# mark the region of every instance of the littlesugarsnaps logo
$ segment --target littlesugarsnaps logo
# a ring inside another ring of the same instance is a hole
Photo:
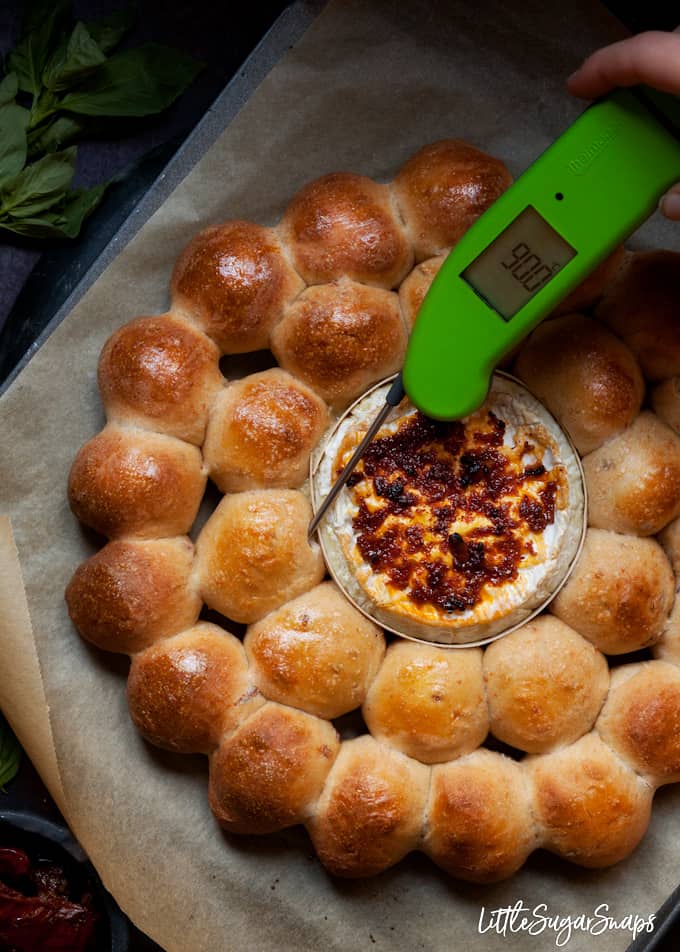
[[[575,933],[585,933],[595,937],[609,931],[629,932],[632,940],[642,933],[653,933],[655,914],[645,917],[632,913],[618,918],[610,914],[609,906],[606,902],[599,905],[591,912],[577,915],[564,915],[551,912],[545,902],[530,908],[520,899],[514,905],[492,910],[488,910],[482,905],[478,925],[478,934],[493,933],[506,937],[520,932],[530,935],[552,934],[556,948],[561,948],[567,945]]]

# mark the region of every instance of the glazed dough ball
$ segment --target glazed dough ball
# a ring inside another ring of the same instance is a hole
[[[223,733],[234,730],[241,721],[265,701],[248,683],[248,667],[242,643],[233,635],[213,624],[199,622],[195,627],[155,644],[133,657],[128,680],[128,700],[131,717],[141,734],[154,745],[182,753],[208,753],[217,746]]]
[[[202,602],[191,574],[193,559],[193,545],[187,537],[174,539],[139,541],[115,541],[108,544],[77,568],[66,590],[65,595],[70,617],[81,636],[104,650],[132,654],[145,648],[158,639],[172,635],[193,625],[197,620]]]
[[[622,666],[613,672],[610,692],[596,726],[603,740],[609,745],[637,772],[655,787],[680,781],[680,670],[674,665],[658,661],[651,661],[646,663]]]
[[[329,721],[268,701],[221,744],[211,757],[209,781],[209,804],[220,825],[229,832],[255,834],[269,833],[303,822],[309,815],[319,795],[340,746],[339,736]]]
[[[635,359],[626,346],[609,331],[594,321],[580,314],[570,314],[539,325],[521,349],[515,363],[515,373],[548,408],[570,435],[579,453],[587,454],[629,425],[638,413],[644,394],[644,381]]]
[[[500,740],[528,752],[539,753],[570,743],[590,730],[599,712],[608,690],[609,674],[606,659],[588,642],[564,623],[548,615],[542,615],[489,646],[484,654],[484,675],[489,710],[491,731]]]
[[[635,252],[628,257],[626,266],[622,268],[618,279],[607,290],[597,310],[597,315],[622,337],[637,358],[646,377],[652,380],[659,380],[680,374],[680,253],[669,251]]]
[[[109,538],[126,536],[147,537],[170,537],[186,534],[194,522],[206,484],[200,451],[195,447],[175,438],[143,430],[108,424],[103,430],[80,449],[70,471],[68,492],[71,509],[80,521]]]
[[[548,754],[528,757],[523,764],[534,787],[535,814],[542,828],[544,847],[564,858],[588,868],[601,868],[620,861],[635,848],[647,829],[651,812],[652,788],[623,763],[596,734],[590,733],[570,746]]]
[[[298,192],[289,205],[281,221],[280,232],[290,251],[296,269],[308,284],[320,284],[345,276],[359,282],[387,289],[396,287],[413,265],[413,253],[392,203],[390,189],[364,176],[348,173],[331,173],[309,183]]]
[[[193,320],[214,340],[223,353],[244,353],[268,347],[271,329],[282,316],[284,308],[303,289],[304,284],[288,262],[275,231],[246,221],[231,221],[219,226],[207,228],[194,237],[176,261],[171,283],[172,309],[180,311]]]
[[[445,254],[425,260],[415,267],[402,283],[399,289],[399,300],[403,316],[409,330],[413,328],[418,312],[435,276],[446,259]]]
[[[677,433],[680,434],[680,377],[674,376],[658,384],[651,393],[651,401],[653,409],[660,418]]]
[[[315,849],[323,865],[334,875],[346,877],[361,877],[374,875],[392,866],[417,847],[422,828],[423,815],[430,777],[430,769],[380,744],[368,734],[343,743],[314,812],[307,824]]]
[[[317,541],[307,542],[307,529],[313,515],[309,501],[299,491],[271,489],[250,491],[224,497],[204,526],[197,541],[197,570],[202,597],[208,606],[237,622],[251,623],[318,584],[324,576],[325,568],[320,548]]]
[[[631,426],[585,458],[583,464],[588,494],[589,524],[595,527],[645,536],[657,533],[680,513],[680,439],[652,413],[644,411],[633,421]]]
[[[154,317],[140,317],[124,325],[109,338],[101,353],[98,371],[99,389],[108,420],[136,424],[197,444],[203,442],[209,407],[224,382],[218,366],[219,353],[214,343],[189,323],[170,313]]]
[[[668,619],[674,600],[675,579],[669,562],[660,545],[655,540],[618,534],[610,531],[590,528],[587,532],[581,556],[566,584],[553,601],[551,611],[560,619],[577,630],[605,654],[620,654],[647,647],[659,639]]]
[[[325,430],[328,420],[328,411],[322,400],[309,388],[282,370],[274,368],[233,382],[220,393],[211,410],[203,452],[209,474],[222,492],[237,492],[253,488],[300,487],[308,476],[310,453]]]
[[[271,348],[281,366],[304,381],[335,409],[342,409],[370,385],[400,369],[405,353],[407,334],[401,317],[397,295],[393,292],[367,287],[344,279],[334,283],[308,288],[291,306],[272,334]]]
[[[337,717],[360,706],[384,656],[385,643],[382,631],[351,605],[333,582],[325,582],[276,610],[248,629],[244,644],[251,665],[254,682],[266,697],[329,719]]]
[[[454,762],[434,766],[426,814],[426,834],[423,849],[446,873],[468,881],[483,883],[496,882],[513,874],[539,844],[521,766],[510,758],[496,752],[480,749]]]
[[[488,716],[482,676],[482,651],[472,648],[463,651],[452,651],[433,646],[397,640],[390,647],[378,674],[370,688],[363,709],[364,718],[370,731],[376,738],[425,763],[436,763],[458,757],[478,747],[483,741],[488,731]]]
[[[596,304],[610,284],[615,280],[625,263],[629,254],[621,244],[591,272],[585,280],[572,291],[553,311],[553,316],[575,312],[589,310]]]
[[[438,254],[454,245],[469,227],[495,200],[511,184],[512,178],[503,163],[463,141],[448,138],[423,147],[406,162],[399,172],[393,184],[399,207],[415,251],[416,260],[420,261]]]

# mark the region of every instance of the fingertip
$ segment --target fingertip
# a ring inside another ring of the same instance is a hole
[[[667,218],[674,221],[680,221],[680,183],[678,183],[663,196],[660,203],[660,209],[663,215]]]

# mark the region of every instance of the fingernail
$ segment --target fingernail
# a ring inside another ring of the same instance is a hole
[[[672,220],[680,220],[680,191],[672,190],[661,199],[661,211],[666,217]]]

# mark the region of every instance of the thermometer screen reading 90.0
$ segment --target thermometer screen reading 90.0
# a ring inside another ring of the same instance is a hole
[[[510,321],[534,295],[540,291],[576,254],[576,250],[529,205],[466,269],[461,276],[505,321]]]

